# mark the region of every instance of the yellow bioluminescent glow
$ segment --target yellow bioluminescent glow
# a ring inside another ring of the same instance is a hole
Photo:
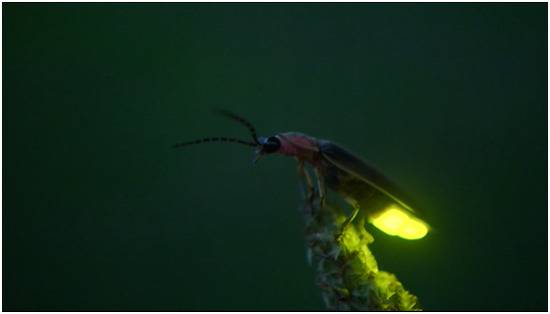
[[[404,210],[395,206],[391,206],[380,215],[371,221],[377,228],[390,235],[395,235],[405,239],[413,240],[423,238],[428,232],[428,227],[426,223],[410,215]]]

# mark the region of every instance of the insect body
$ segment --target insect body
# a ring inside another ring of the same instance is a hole
[[[304,163],[308,163],[314,168],[317,179],[318,188],[322,201],[326,196],[326,186],[343,197],[349,203],[354,207],[354,212],[343,225],[345,226],[356,218],[362,223],[365,218],[370,222],[385,233],[407,239],[419,239],[425,236],[429,229],[429,225],[419,218],[418,212],[411,204],[406,195],[390,180],[382,173],[369,163],[331,141],[314,138],[301,133],[293,132],[281,133],[268,137],[257,137],[255,129],[249,122],[234,114],[226,111],[220,111],[221,114],[237,121],[247,126],[252,136],[252,142],[229,138],[209,138],[175,145],[179,147],[210,141],[226,141],[256,147],[256,161],[263,156],[276,153],[297,158],[299,173],[306,178],[309,188],[312,189],[311,180],[304,168]]]

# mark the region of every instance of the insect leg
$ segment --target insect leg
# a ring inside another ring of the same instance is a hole
[[[320,207],[323,208],[325,204],[326,194],[326,188],[324,183],[324,179],[323,177],[317,168],[314,168],[315,174],[317,179],[317,183],[319,192],[320,202]]]
[[[309,174],[305,169],[304,165],[304,161],[302,160],[297,159],[298,163],[298,165],[297,169],[298,173],[304,180],[306,184],[307,193],[307,197],[310,201],[310,203],[313,199],[314,195],[314,191],[313,184],[311,178]]]
[[[355,219],[360,210],[360,207],[356,205],[352,206],[354,207],[353,213],[349,216],[343,224],[342,227],[342,231],[344,231],[347,226]]]
[[[341,230],[338,234],[336,239],[339,241],[341,237],[344,233],[349,224],[352,223],[358,214],[360,210],[360,207],[357,205],[359,204],[354,204],[353,207],[354,209],[352,214],[346,219],[342,225]]]

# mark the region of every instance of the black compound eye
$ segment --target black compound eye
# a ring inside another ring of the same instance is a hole
[[[278,150],[279,149],[281,144],[279,139],[277,137],[273,136],[270,137],[269,136],[262,146],[262,151],[266,153],[272,153]]]

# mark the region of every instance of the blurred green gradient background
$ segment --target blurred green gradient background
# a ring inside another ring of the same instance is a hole
[[[323,310],[314,270],[306,263],[295,162],[291,158],[271,157],[252,167],[252,150],[240,145],[212,144],[173,150],[172,143],[208,136],[249,137],[244,127],[211,114],[210,108],[227,108],[250,119],[262,135],[295,130],[336,141],[375,163],[421,203],[437,231],[421,241],[407,241],[383,235],[369,226],[376,240],[372,247],[381,268],[394,273],[421,301],[426,310],[547,310],[547,4],[222,4],[3,4],[3,310]]]

